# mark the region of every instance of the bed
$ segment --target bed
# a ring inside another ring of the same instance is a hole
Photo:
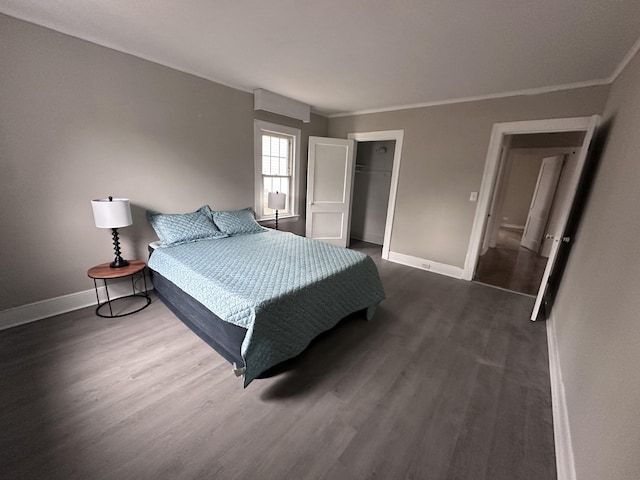
[[[238,233],[234,226],[231,234],[225,232],[224,223],[219,218],[215,225],[222,225],[222,235],[193,239],[187,242],[152,244],[149,266],[157,295],[189,328],[235,366],[236,373],[243,375],[245,387],[266,370],[301,353],[317,335],[332,328],[343,318],[364,309],[369,320],[385,296],[376,267],[371,258],[362,253],[258,226],[250,232]]]

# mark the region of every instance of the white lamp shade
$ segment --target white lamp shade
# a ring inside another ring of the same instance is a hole
[[[128,226],[132,224],[132,220],[129,199],[119,198],[113,198],[112,200],[108,199],[97,199],[91,201],[96,228],[119,228]]]
[[[268,208],[275,210],[281,210],[285,209],[286,203],[286,194],[277,192],[268,192]]]

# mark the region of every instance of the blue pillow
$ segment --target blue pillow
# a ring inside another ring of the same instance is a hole
[[[215,223],[220,230],[222,232],[229,235],[254,233],[263,232],[267,229],[258,224],[255,218],[253,210],[250,208],[246,208],[238,211],[213,211],[213,218]]]
[[[181,214],[164,214],[157,212],[147,211],[147,217],[163,245],[169,246],[202,239],[227,237],[227,235],[221,232],[213,222],[210,208],[206,205],[196,211],[191,213]]]

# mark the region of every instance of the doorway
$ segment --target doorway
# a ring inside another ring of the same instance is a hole
[[[499,191],[495,188],[499,183],[504,163],[505,139],[512,135],[543,133],[576,132],[584,132],[584,139],[576,158],[576,167],[567,182],[567,192],[559,209],[558,219],[554,226],[554,230],[546,236],[552,242],[549,255],[535,300],[530,319],[537,320],[547,288],[549,279],[554,268],[561,242],[570,244],[572,239],[564,234],[571,209],[582,173],[586,158],[596,127],[601,119],[597,114],[590,117],[581,117],[525,121],[494,124],[490,139],[480,192],[462,276],[466,280],[473,280],[485,236],[486,227],[490,215],[492,203]]]
[[[361,144],[365,151],[369,148],[386,147],[386,151],[383,155],[382,150],[376,153],[386,156],[386,162],[382,168],[384,169],[384,174],[388,174],[388,162],[391,161],[391,167],[386,208],[379,206],[380,211],[384,208],[384,226],[382,242],[382,249],[381,258],[385,260],[389,259],[390,246],[392,234],[400,166],[404,134],[404,130],[388,130],[371,132],[349,133],[347,138],[355,141],[357,145],[357,151],[361,150]],[[375,176],[379,176],[379,174],[357,174],[358,166],[358,161],[356,156],[356,167],[354,175],[354,186],[359,175],[363,175],[363,184],[365,175]],[[369,168],[373,170],[378,169],[379,163],[376,163],[369,167],[360,167],[362,170]],[[352,228],[357,225],[351,224]]]
[[[505,140],[503,175],[498,178],[481,251],[474,278],[478,282],[533,296],[538,292],[553,241],[545,236],[555,229],[567,190],[569,180],[572,176],[577,162],[577,156],[584,140],[585,132],[559,132],[555,133],[510,135]],[[548,171],[547,165],[556,166],[553,178],[545,175]]]
[[[384,141],[366,141],[357,143],[351,215],[351,224],[350,233],[351,239],[382,246],[384,242],[384,235],[391,183],[395,145],[394,139]]]

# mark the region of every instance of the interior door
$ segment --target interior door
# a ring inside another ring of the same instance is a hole
[[[558,223],[555,227],[555,231],[549,235],[553,240],[549,257],[545,269],[541,283],[534,305],[531,317],[531,320],[536,320],[539,314],[543,299],[546,292],[549,280],[555,265],[561,240],[569,243],[571,239],[563,236],[566,227],[570,212],[581,176],[589,149],[599,117],[594,115],[591,119],[587,128],[581,149],[578,155],[576,167],[571,177],[568,182],[568,190],[571,194],[562,199],[562,204],[559,211]]]
[[[522,246],[537,253],[540,249],[545,228],[548,220],[564,161],[563,155],[549,157],[543,158],[536,185],[530,206],[526,223],[521,242]]]
[[[558,219],[558,212],[559,206],[563,203],[563,199],[568,195],[572,196],[576,193],[567,191],[567,184],[573,173],[579,153],[579,148],[576,148],[566,154],[562,170],[556,191],[553,203],[547,224],[546,232],[552,232],[556,231],[556,226]],[[545,235],[542,240],[542,245],[538,255],[548,258],[553,241]]]
[[[349,242],[350,216],[354,175],[355,153],[355,141],[351,140],[317,137],[310,136],[309,141],[307,190],[306,231],[307,237],[347,248]]]

